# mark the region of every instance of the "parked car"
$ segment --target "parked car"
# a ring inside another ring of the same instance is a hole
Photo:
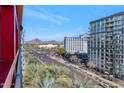
[[[108,84],[101,82],[100,81],[99,85],[104,88],[110,88],[110,86]]]

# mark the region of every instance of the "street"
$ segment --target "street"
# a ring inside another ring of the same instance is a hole
[[[75,65],[68,62],[66,62],[64,63],[54,59],[48,56],[48,52],[40,52],[37,50],[27,49],[27,51],[40,60],[42,60],[42,62],[47,64],[48,63],[52,63],[56,64],[60,66],[64,66],[70,69],[70,71],[71,71],[69,75],[73,78],[74,78],[74,73],[76,73],[76,75],[81,77],[81,78],[83,81],[86,77],[89,81],[90,79],[94,84],[95,85],[101,86],[99,85],[104,82],[106,83],[104,84],[108,84],[113,87],[113,86],[116,87],[122,87],[122,86],[117,84],[113,82],[103,78],[97,75],[96,74],[86,70],[82,69]]]
[[[41,52],[35,50],[29,49],[26,50],[38,59],[36,60],[39,60],[39,58],[42,62],[47,64],[50,63],[57,64],[55,65],[66,67],[70,69],[70,71],[69,76],[73,78],[76,76],[79,76],[80,77],[82,81],[86,79],[89,81],[90,81],[95,85],[93,86],[101,87],[99,84],[99,82],[97,80],[93,79],[85,74],[86,73],[80,73],[80,71],[76,70],[71,64],[67,63],[64,64],[58,61],[53,59],[48,56],[48,53],[44,52],[41,53]]]

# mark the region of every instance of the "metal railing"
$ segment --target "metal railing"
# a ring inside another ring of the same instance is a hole
[[[22,34],[20,34],[19,40],[20,44],[19,42],[19,48],[17,52],[15,57],[11,66],[8,74],[4,84],[3,87],[4,88],[11,88],[13,84],[15,88],[21,88],[22,86],[22,69],[23,55],[23,47],[24,39],[23,41],[24,38]],[[14,77],[15,79],[14,84],[13,81]]]
[[[16,75],[15,88],[21,88],[22,86],[22,58],[21,51],[18,56],[18,60],[17,69]]]
[[[4,88],[10,88],[12,86],[12,82],[15,70],[16,70],[16,66],[18,58],[19,52],[18,50],[17,52],[12,65],[11,66],[8,74],[4,84],[3,87]]]
[[[23,87],[22,84],[22,67],[23,63],[21,62],[25,61],[23,59],[24,55],[23,57],[23,51],[24,37],[24,32],[22,31],[20,31],[19,44],[19,54],[17,67],[16,78],[16,82],[15,80],[16,84],[15,82],[15,88],[22,88]]]

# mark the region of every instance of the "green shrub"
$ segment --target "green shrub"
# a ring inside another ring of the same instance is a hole
[[[64,48],[59,48],[58,51],[59,56],[60,55],[64,55],[66,53],[66,49]]]

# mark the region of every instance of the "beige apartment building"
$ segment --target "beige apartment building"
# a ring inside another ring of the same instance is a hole
[[[98,70],[109,74],[119,78],[122,79],[124,79],[124,12],[120,12],[100,19],[93,21],[90,22],[90,28],[89,26],[90,34],[89,51],[89,55],[90,67],[98,69]]]

